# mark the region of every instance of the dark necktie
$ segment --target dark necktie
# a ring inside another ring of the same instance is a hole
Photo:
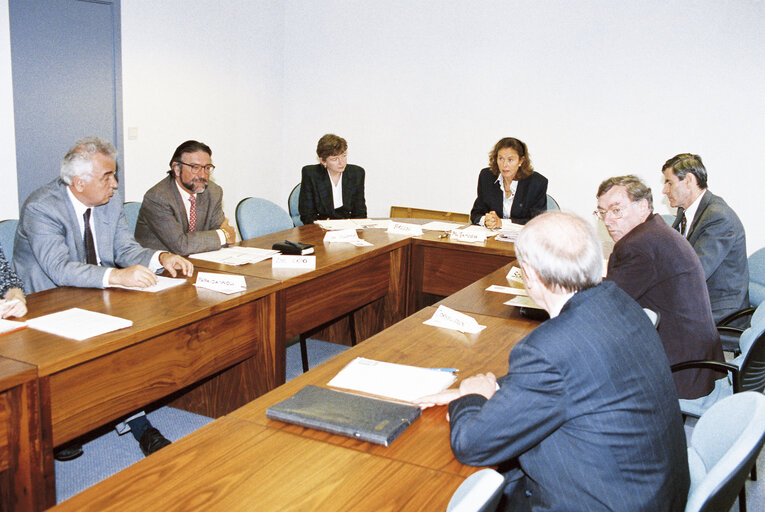
[[[685,215],[685,211],[683,207],[679,207],[677,211],[677,216],[673,226],[676,230],[678,230],[684,237],[686,232],[687,220]]]
[[[98,261],[96,253],[94,240],[90,225],[91,208],[87,208],[83,215],[84,223],[84,242],[86,257],[86,263],[96,265],[98,265]]]
[[[188,197],[190,202],[189,215],[189,231],[194,232],[196,227],[197,213],[196,204],[196,200],[194,194]]]

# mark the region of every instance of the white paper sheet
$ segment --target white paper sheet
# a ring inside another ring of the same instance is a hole
[[[512,299],[504,303],[506,305],[531,308],[538,309],[544,309],[535,303],[530,297],[526,296],[517,296]]]
[[[28,327],[60,336],[81,341],[88,338],[132,326],[134,322],[126,319],[78,308],[72,308],[66,310],[36,318],[27,321]]]
[[[334,230],[361,229],[361,225],[357,224],[354,219],[330,219],[328,220],[316,220],[315,224],[319,225],[322,229],[332,231]]]
[[[510,219],[504,219],[504,218],[500,220],[502,221],[501,227],[501,231],[506,232],[512,232],[519,233],[523,229],[524,225],[520,224],[513,223]]]
[[[502,293],[514,295],[521,295],[526,296],[527,294],[526,290],[522,288],[511,287],[496,285],[491,285],[485,290],[488,291]]]
[[[173,278],[162,276],[158,276],[158,283],[152,286],[143,288],[139,287],[133,287],[118,285],[110,285],[110,288],[120,288],[124,289],[148,292],[159,292],[185,283],[187,279],[179,278]]]
[[[449,232],[454,229],[461,227],[464,224],[439,221],[432,221],[422,225],[422,230],[427,230],[444,231]]]
[[[441,305],[430,319],[423,322],[426,325],[445,328],[459,331],[465,333],[475,334],[483,330],[487,326],[479,325],[476,320],[469,316],[442,305]]]
[[[4,319],[0,319],[0,334],[9,333],[26,327],[27,326],[26,322],[20,321],[15,321]]]
[[[330,386],[359,391],[385,397],[411,402],[420,397],[440,392],[446,389],[456,380],[456,376],[453,372],[384,362],[361,358],[356,358],[343,368],[328,384]]]
[[[270,258],[275,254],[279,254],[279,251],[249,247],[237,246],[219,249],[215,251],[193,254],[189,257],[217,263],[231,265],[241,265],[251,263],[256,263]]]

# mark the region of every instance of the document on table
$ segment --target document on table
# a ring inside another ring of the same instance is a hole
[[[0,319],[0,335],[16,331],[27,327],[26,322],[20,321],[15,321],[4,319]]]
[[[36,318],[27,321],[28,327],[52,334],[81,341],[94,336],[133,326],[133,322],[126,319],[78,308],[72,308],[66,310]]]
[[[330,386],[359,391],[385,397],[411,402],[420,397],[441,392],[450,386],[456,379],[454,372],[378,361],[362,358],[356,358],[343,368],[328,384]]]
[[[502,293],[514,295],[527,295],[526,289],[520,288],[512,287],[496,285],[491,285],[485,289],[488,291]]]
[[[279,253],[279,251],[267,249],[263,249],[250,247],[235,246],[220,249],[215,251],[193,254],[189,257],[199,259],[216,263],[231,265],[242,265],[250,263],[256,263],[270,258],[274,255]]]
[[[110,285],[110,288],[118,288],[148,292],[159,292],[185,283],[187,281],[182,278],[171,278],[163,276],[158,276],[158,281],[156,285],[142,288],[136,286]]]
[[[456,229],[462,226],[464,224],[439,221],[432,221],[422,225],[422,230],[430,230],[450,232],[451,230]]]
[[[517,296],[512,299],[503,303],[506,305],[531,308],[538,309],[544,309],[535,303],[530,297],[524,296]]]
[[[519,233],[523,229],[524,225],[520,224],[513,223],[510,219],[506,219],[502,218],[501,221],[501,232],[510,232]]]

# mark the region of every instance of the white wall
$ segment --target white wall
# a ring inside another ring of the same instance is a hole
[[[9,18],[8,0],[0,0],[0,163],[0,176],[2,180],[2,186],[0,186],[0,219],[18,218],[18,198],[16,164],[15,139],[13,104],[11,65]]]
[[[124,128],[138,127],[138,139],[126,141],[127,200],[140,200],[144,190],[160,179],[175,145],[190,137],[212,145],[218,182],[224,187],[227,213],[232,217],[236,201],[251,194],[268,198],[285,207],[287,194],[300,178],[300,167],[315,160],[315,143],[324,132],[335,132],[349,140],[351,161],[367,168],[367,199],[370,215],[385,216],[392,204],[468,212],[474,198],[478,170],[486,164],[487,152],[500,136],[515,136],[527,141],[536,168],[550,179],[550,193],[566,208],[586,216],[594,209],[597,184],[608,176],[633,172],[645,178],[653,188],[658,212],[669,211],[661,193],[660,165],[674,153],[701,153],[710,173],[710,189],[726,198],[745,223],[750,252],[765,245],[765,226],[760,221],[757,194],[765,184],[758,148],[765,130],[765,45],[760,34],[765,16],[765,1],[729,0],[614,2],[608,0],[550,1],[385,0],[377,3],[346,0],[270,0],[213,2],[209,0],[122,0]],[[0,109],[10,109],[6,19],[0,18]],[[13,144],[12,125],[0,121],[2,151]],[[7,0],[0,0],[0,6],[7,14]]]

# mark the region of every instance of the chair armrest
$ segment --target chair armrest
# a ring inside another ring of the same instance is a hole
[[[731,371],[735,373],[739,372],[739,367],[733,364],[725,362],[699,360],[697,361],[688,361],[671,365],[671,371],[674,372],[692,368],[705,368],[715,370],[722,372]]]
[[[739,343],[740,337],[743,331],[742,329],[735,327],[718,325],[717,328],[720,337],[723,350],[728,352],[732,352],[736,355],[740,354],[740,347]]]
[[[756,309],[755,307],[749,307],[751,308],[746,308],[733,313],[725,317],[717,323],[717,326],[725,326],[738,319],[744,317],[752,315]]]

